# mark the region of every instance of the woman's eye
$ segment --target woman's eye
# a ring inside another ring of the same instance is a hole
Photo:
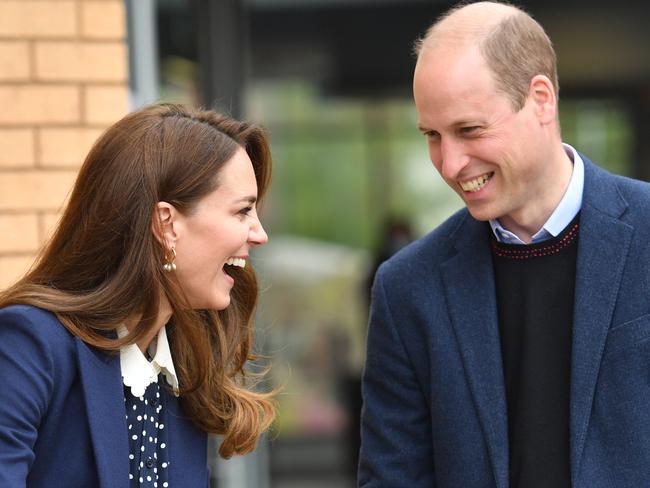
[[[251,207],[245,207],[239,211],[239,214],[245,216],[249,215],[252,212],[253,208]]]

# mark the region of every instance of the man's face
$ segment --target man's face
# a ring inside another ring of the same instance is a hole
[[[421,53],[414,75],[414,97],[419,119],[419,127],[427,138],[430,156],[435,167],[450,187],[460,195],[473,217],[479,220],[500,219],[506,227],[510,219],[522,226],[537,212],[535,207],[544,203],[546,186],[552,183],[553,177],[544,161],[543,138],[539,137],[541,125],[536,114],[536,107],[529,96],[523,109],[515,111],[510,100],[501,92],[496,89],[492,74],[478,50],[474,48],[437,47]]]

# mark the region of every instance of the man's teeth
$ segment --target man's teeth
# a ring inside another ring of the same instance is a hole
[[[246,260],[242,258],[236,258],[230,257],[225,263],[232,266],[236,266],[240,267],[245,268],[246,264]]]
[[[488,182],[492,175],[492,173],[487,173],[472,180],[465,182],[460,182],[460,186],[464,191],[473,192],[477,192]]]

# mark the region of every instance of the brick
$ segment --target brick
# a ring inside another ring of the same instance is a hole
[[[7,288],[14,283],[27,272],[35,260],[36,254],[31,255],[15,256],[0,256],[0,290]]]
[[[0,168],[5,167],[25,167],[34,165],[35,160],[34,147],[34,135],[32,130],[28,129],[0,129]]]
[[[0,253],[15,252],[34,252],[38,250],[40,244],[39,237],[39,233],[38,220],[36,214],[26,215],[0,215],[0,236],[3,236],[0,240]]]
[[[0,256],[0,290],[4,289],[19,279],[30,267],[34,261],[36,255],[27,255],[23,256]]]
[[[78,88],[65,86],[47,85],[32,86],[12,85],[0,85],[0,124],[10,125],[54,123],[72,123],[79,122],[80,108],[80,96]]]
[[[75,1],[48,1],[2,0],[0,4],[0,36],[8,37],[35,38],[58,38],[75,36],[77,32],[77,13]]]
[[[39,134],[39,140],[40,154],[39,163],[44,166],[62,166],[79,167],[83,162],[91,146],[101,134],[103,130],[97,129],[78,128],[52,128],[42,129]]]
[[[0,210],[58,210],[63,205],[67,195],[73,185],[76,175],[76,171],[5,171],[0,174]]]
[[[126,36],[126,18],[124,6],[124,1],[105,1],[86,1],[81,4],[82,36],[93,39],[124,39]]]
[[[122,43],[89,43],[67,42],[37,42],[35,50],[36,79],[47,81],[125,81],[127,77],[127,57],[126,46]]]
[[[30,75],[30,61],[28,44],[25,42],[0,42],[0,80],[5,81],[21,81],[28,80]]]
[[[128,101],[128,92],[126,86],[92,86],[86,88],[85,97],[84,121],[91,124],[112,124],[121,118],[127,113]]]

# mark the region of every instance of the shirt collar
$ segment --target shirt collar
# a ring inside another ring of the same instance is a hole
[[[123,384],[131,389],[131,393],[136,397],[142,397],[148,385],[158,381],[158,373],[163,373],[168,383],[178,397],[179,386],[164,325],[157,334],[157,340],[152,342],[148,349],[149,353],[155,355],[150,362],[136,344],[130,344],[120,348],[120,361]],[[126,336],[129,330],[122,324],[117,331],[119,339]]]
[[[580,210],[582,202],[582,197],[584,185],[584,164],[580,156],[574,148],[568,144],[563,144],[565,150],[567,154],[573,162],[573,169],[571,178],[565,194],[556,208],[540,230],[532,236],[532,242],[537,243],[557,236],[567,227]],[[524,244],[524,242],[514,233],[506,229],[496,219],[488,221],[498,242],[511,244]]]

